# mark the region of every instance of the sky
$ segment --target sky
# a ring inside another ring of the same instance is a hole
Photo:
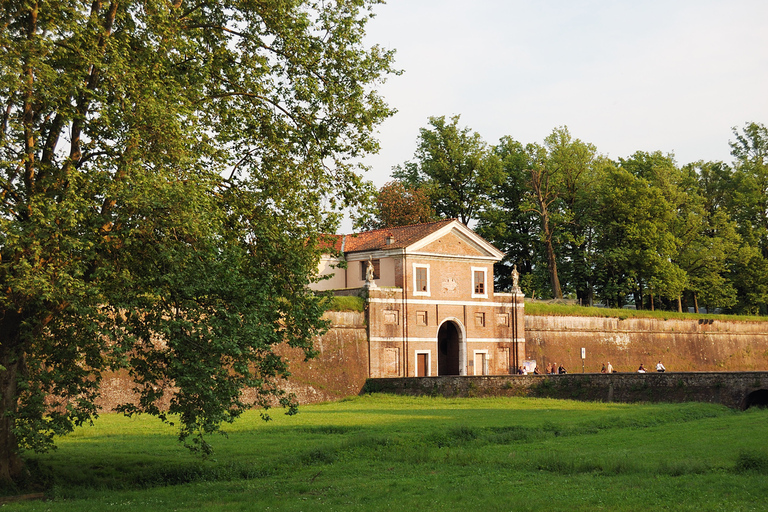
[[[428,117],[460,115],[459,125],[479,133],[489,145],[507,135],[523,143],[540,142],[557,127],[566,125],[573,137],[595,145],[599,153],[612,158],[627,157],[638,151],[673,153],[679,165],[700,160],[731,162],[729,140],[733,140],[733,127],[742,127],[748,122],[768,123],[768,0],[591,0],[390,0],[373,8],[376,15],[367,26],[367,41],[396,51],[395,66],[403,71],[402,76],[391,76],[378,91],[398,112],[379,127],[380,153],[364,160],[372,169],[366,175],[378,188],[390,180],[392,167],[412,159],[420,127],[427,127]]]

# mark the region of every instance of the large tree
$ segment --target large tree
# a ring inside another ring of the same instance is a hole
[[[417,188],[400,181],[394,180],[385,184],[376,192],[372,191],[372,197],[368,203],[370,207],[361,209],[357,214],[353,215],[355,227],[368,230],[430,222],[434,220],[436,216],[429,198],[423,189]]]
[[[503,175],[503,181],[490,192],[490,205],[482,212],[476,230],[485,238],[490,241],[505,254],[494,273],[496,282],[500,289],[510,289],[512,285],[511,271],[515,264],[523,279],[522,286],[525,293],[530,295],[547,286],[536,286],[534,271],[547,266],[540,259],[540,224],[532,213],[523,207],[528,193],[528,154],[524,145],[511,137],[505,135],[492,149],[500,161]]]
[[[596,157],[596,149],[593,145],[573,138],[566,127],[559,127],[546,137],[543,146],[536,144],[529,144],[526,148],[529,158],[527,173],[529,190],[523,207],[537,217],[541,227],[540,237],[545,250],[552,294],[554,298],[563,298],[558,269],[557,246],[572,237],[565,227],[574,220],[573,208],[591,170]]]
[[[742,250],[744,255],[740,262],[734,266],[733,281],[738,291],[739,299],[738,310],[753,313],[765,313],[768,305],[768,127],[761,123],[749,122],[740,130],[733,128],[735,139],[730,142],[734,168],[727,202],[729,213],[738,225],[738,231],[745,246]]]
[[[166,420],[177,414],[181,438],[197,449],[209,449],[202,437],[250,406],[241,390],[254,388],[257,404],[295,403],[281,392],[280,379],[289,375],[287,361],[273,350],[284,343],[312,356],[312,337],[323,328],[318,300],[306,288],[316,270],[318,234],[335,228],[335,208],[357,200],[362,185],[353,162],[378,146],[371,132],[390,112],[373,88],[390,70],[392,54],[361,44],[373,0],[265,2],[246,0],[92,0],[4,0],[0,7],[0,393],[0,483],[23,477],[22,450],[50,448],[54,437],[95,416],[100,381],[105,371],[127,367],[136,382],[137,400],[122,407],[125,412],[150,412]]]
[[[599,285],[602,297],[611,304],[621,306],[628,294],[634,294],[636,307],[643,308],[646,296],[651,309],[656,298],[677,299],[685,288],[687,276],[677,263],[681,243],[676,225],[680,220],[683,193],[679,186],[679,173],[671,156],[659,153],[637,152],[627,159],[619,159],[619,167],[606,171],[599,194]],[[682,221],[690,220],[685,216]]]
[[[503,178],[500,161],[483,140],[479,134],[466,127],[459,127],[460,116],[456,115],[447,120],[444,116],[429,118],[430,128],[421,128],[414,160],[396,168],[393,176],[403,182],[426,191],[437,214],[446,218],[457,218],[465,224],[478,219],[480,214],[489,204],[489,195],[493,188],[499,185]]]

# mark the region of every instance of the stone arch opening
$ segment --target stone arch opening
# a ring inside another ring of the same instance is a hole
[[[447,321],[441,325],[438,331],[437,343],[438,361],[438,375],[460,375],[461,331],[455,322],[451,321]]]
[[[751,392],[746,396],[743,409],[747,409],[751,407],[768,407],[768,389],[759,389]]]

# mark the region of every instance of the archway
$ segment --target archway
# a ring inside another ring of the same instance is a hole
[[[447,321],[440,326],[438,333],[437,347],[438,357],[438,375],[460,375],[461,334],[457,324],[452,321]]]
[[[764,389],[759,389],[748,394],[745,400],[744,405],[744,409],[747,409],[751,407],[768,407],[768,390]]]

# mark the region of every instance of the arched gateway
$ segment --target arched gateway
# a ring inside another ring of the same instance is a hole
[[[437,342],[438,364],[438,375],[465,375],[466,347],[466,341],[461,324],[458,320],[453,319],[444,321],[438,331]]]

